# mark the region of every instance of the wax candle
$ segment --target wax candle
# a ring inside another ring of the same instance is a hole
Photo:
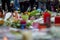
[[[49,12],[44,12],[43,16],[44,18],[44,24],[47,24],[48,27],[50,27],[51,19],[50,21],[51,16]]]
[[[32,32],[30,31],[23,31],[23,40],[32,40]]]

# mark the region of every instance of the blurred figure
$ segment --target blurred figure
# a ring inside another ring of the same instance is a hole
[[[0,8],[2,8],[2,4],[1,0],[0,1]]]
[[[51,1],[49,0],[46,2],[46,6],[47,10],[51,11],[51,4],[50,6]]]
[[[19,10],[20,5],[19,4],[19,0],[14,0],[14,8],[17,10]]]
[[[20,7],[20,11],[23,12],[24,12],[24,0],[19,0]]]
[[[37,10],[38,9],[39,1],[40,0],[35,0],[35,5]]]
[[[29,0],[25,0],[24,3],[24,11],[27,11],[28,8],[30,4],[29,5]]]
[[[35,4],[35,0],[29,0],[31,8],[31,12],[33,9]]]
[[[60,13],[60,3],[57,10],[58,13]]]
[[[5,4],[7,4],[7,8],[10,13],[10,0],[1,0],[2,2],[2,8],[5,12],[6,11],[5,6]]]
[[[56,12],[56,6],[53,4],[55,3],[51,4],[51,11]]]
[[[54,4],[55,10],[55,12],[58,7],[59,5],[59,0],[54,0]]]
[[[45,2],[41,0],[39,0],[38,4],[38,8],[42,10],[43,11],[47,10],[46,9],[46,2]]]
[[[10,6],[10,12],[12,12],[14,8],[14,1],[11,1]]]

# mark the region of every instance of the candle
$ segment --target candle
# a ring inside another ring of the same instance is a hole
[[[50,21],[51,17],[51,16],[49,12],[45,12],[43,15],[45,16],[43,16],[44,18],[44,24],[47,24],[48,28],[51,26],[51,19]]]
[[[23,31],[23,40],[32,40],[32,32],[30,31]]]

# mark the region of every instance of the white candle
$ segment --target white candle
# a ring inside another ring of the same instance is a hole
[[[23,40],[32,40],[32,32],[30,31],[24,31],[23,34]]]

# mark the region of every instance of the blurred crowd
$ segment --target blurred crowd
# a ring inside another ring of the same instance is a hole
[[[13,9],[20,10],[20,12],[28,11],[29,9],[31,12],[34,8],[35,7],[37,9],[41,9],[43,11],[47,9],[47,10],[56,12],[58,8],[59,11],[60,9],[60,5],[59,0],[42,0],[44,1],[40,0],[0,0],[0,8],[5,11],[12,12]]]

